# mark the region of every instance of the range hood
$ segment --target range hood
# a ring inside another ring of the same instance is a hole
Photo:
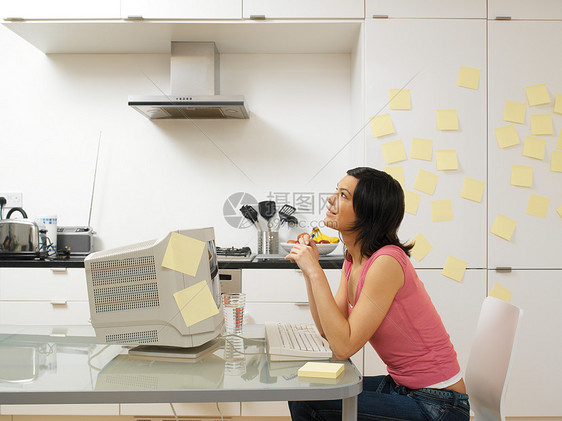
[[[171,42],[171,95],[152,96],[130,95],[127,104],[150,119],[249,119],[249,113],[243,95],[220,95],[220,57],[214,42]]]

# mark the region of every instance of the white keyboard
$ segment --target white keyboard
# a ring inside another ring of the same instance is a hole
[[[321,336],[315,326],[310,324],[271,322],[265,322],[265,326],[267,350],[270,361],[289,361],[300,360],[304,361],[315,360],[325,360],[332,357],[332,352],[330,347],[328,341]]]

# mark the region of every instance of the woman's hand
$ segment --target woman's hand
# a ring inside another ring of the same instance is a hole
[[[319,262],[319,253],[315,242],[310,240],[310,236],[307,234],[299,239],[299,242],[294,245],[290,253],[284,258],[296,262],[305,275],[309,275],[320,267]]]

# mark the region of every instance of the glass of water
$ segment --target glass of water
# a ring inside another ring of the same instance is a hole
[[[225,320],[225,334],[232,334],[241,335],[243,330],[244,311],[245,309],[246,294],[242,293],[231,293],[227,294],[222,294],[224,318]]]

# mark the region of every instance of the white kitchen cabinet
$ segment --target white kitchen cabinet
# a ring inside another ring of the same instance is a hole
[[[497,17],[510,17],[513,19],[538,19],[551,20],[555,19],[562,20],[562,3],[558,0],[488,0],[488,17],[493,20]]]
[[[348,19],[355,18],[360,19],[364,18],[364,0],[349,0],[344,2],[336,0],[289,0],[285,1],[271,0],[243,0],[243,17],[247,19],[253,16],[262,16],[268,19],[331,19],[329,18],[338,19],[343,18]]]
[[[121,5],[121,15],[124,19],[132,17],[141,17],[145,19],[167,19],[171,20],[178,19],[241,19],[242,15],[242,0],[208,0],[204,1],[190,0],[122,0]]]
[[[71,0],[3,0],[0,5],[0,18],[46,19],[48,20],[65,19],[120,19],[120,0],[107,0],[87,1],[87,2]]]
[[[173,412],[170,404],[162,403],[157,404],[120,404],[120,415],[139,416],[173,416]],[[220,414],[215,403],[174,403],[174,408],[178,416],[219,416]],[[224,416],[240,416],[240,403],[236,402],[219,402],[220,413]]]
[[[366,18],[370,18],[374,16],[387,16],[393,18],[486,18],[486,0],[474,0],[470,1],[454,0],[366,0]]]
[[[23,415],[32,415],[51,416],[60,415],[69,416],[73,415],[92,416],[116,416],[120,415],[119,408],[119,404],[69,404],[65,405],[2,405],[0,408],[0,413],[6,415]]]

